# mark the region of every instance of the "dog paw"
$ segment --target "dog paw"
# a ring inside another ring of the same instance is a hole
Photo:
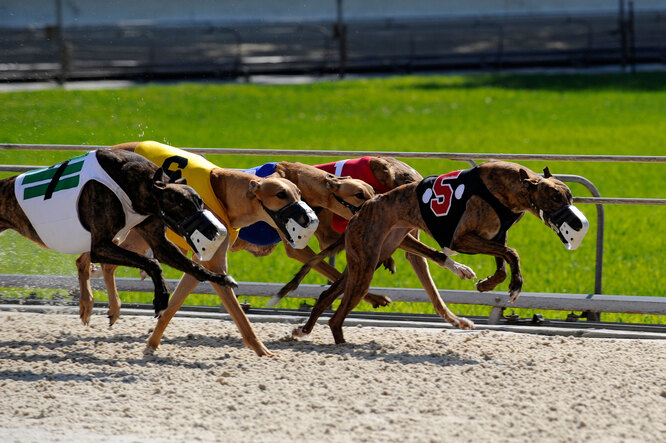
[[[476,282],[475,287],[479,292],[486,292],[491,290],[495,288],[495,283],[491,280],[490,276]]]
[[[515,289],[509,291],[509,302],[514,303],[520,295],[521,289]]]
[[[292,330],[292,337],[295,338],[301,338],[305,337],[310,334],[304,332],[303,329],[303,327],[298,327]]]
[[[456,317],[452,322],[451,320],[451,325],[452,325],[459,329],[472,329],[476,328],[473,321],[468,319],[464,317]]]
[[[396,266],[395,262],[392,257],[389,257],[382,263],[385,269],[390,271],[392,275],[396,273]]]
[[[390,298],[385,296],[376,294],[368,293],[364,298],[366,302],[370,303],[373,308],[383,307],[384,306],[388,306],[392,301]]]
[[[217,277],[213,280],[212,281],[222,286],[224,286],[232,288],[237,288],[238,284],[232,276],[224,274],[220,274],[219,277]]]
[[[460,263],[458,263],[453,267],[452,272],[461,279],[476,279],[476,275],[472,268]]]
[[[102,269],[99,265],[91,263],[90,266],[90,277],[93,278],[101,278],[103,275]]]
[[[148,345],[144,348],[143,353],[143,355],[146,356],[151,356],[155,354],[156,350],[156,348],[152,347],[149,345]]]
[[[118,319],[120,315],[120,312],[117,312],[112,314],[110,310],[108,313],[109,325],[109,327],[112,327]]]

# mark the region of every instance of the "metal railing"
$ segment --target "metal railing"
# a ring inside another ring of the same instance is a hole
[[[462,161],[474,165],[477,160],[547,161],[658,163],[666,163],[666,156],[581,155],[474,153],[448,153],[381,151],[302,150],[265,149],[202,148],[183,147],[181,149],[200,154],[318,157],[331,157],[388,156],[399,158],[433,159]],[[594,184],[584,177],[573,175],[556,175],[561,181],[578,183],[586,187],[593,197],[574,197],[574,203],[595,204],[597,209],[596,259],[595,268],[595,282],[594,297],[602,294],[605,215],[604,204],[639,205],[666,205],[666,199],[644,198],[620,198],[602,197]],[[440,293],[446,301],[456,303],[490,305],[494,307],[491,317],[497,319],[499,312],[508,306],[506,294],[492,293],[480,294],[481,298],[474,296],[474,291],[442,291]],[[606,296],[603,303],[591,304],[589,295],[576,295],[568,294],[564,298],[570,300],[587,300],[589,312],[593,318],[599,319],[598,312],[619,312],[617,306],[627,309],[627,298],[637,296]],[[8,143],[0,143],[0,149],[9,150],[89,151],[108,147],[99,145],[12,144]],[[538,306],[542,309],[567,309],[561,303],[543,302],[544,296],[521,296],[523,301],[511,306],[516,308]],[[23,172],[44,166],[18,165],[0,165],[0,171],[9,172]],[[648,299],[648,306],[663,303],[664,307],[656,310],[661,314],[666,314],[666,300],[655,302],[653,297],[642,297]],[[295,297],[313,297],[314,288],[308,288],[305,296],[303,292],[291,295]],[[450,296],[454,294],[466,294],[458,301],[452,301]],[[406,291],[405,289],[389,290],[392,299],[399,300],[394,291]],[[420,297],[419,301],[429,301],[424,292]],[[560,294],[548,294],[547,299],[557,298]],[[643,311],[650,314],[655,313],[653,307]],[[247,285],[267,285],[244,282],[240,286]],[[609,302],[614,297],[618,297],[615,302]],[[277,291],[280,285],[270,289]],[[630,312],[637,312],[634,307]],[[638,298],[632,298],[638,303]],[[572,311],[574,305],[570,304]]]

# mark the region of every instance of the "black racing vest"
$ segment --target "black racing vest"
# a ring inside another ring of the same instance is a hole
[[[479,171],[477,167],[453,172],[437,176],[433,175],[425,178],[417,185],[417,193],[421,214],[430,232],[441,248],[450,248],[452,239],[459,222],[465,210],[469,198],[474,195],[479,196],[493,208],[499,217],[501,225],[498,233],[491,241],[504,244],[506,240],[506,232],[520,217],[523,213],[514,213],[505,206],[490,192],[481,179]]]

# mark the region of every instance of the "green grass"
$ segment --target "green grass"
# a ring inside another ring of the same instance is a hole
[[[135,140],[151,139],[183,147],[225,147],[242,148],[567,154],[605,154],[666,155],[666,73],[645,73],[633,75],[526,75],[419,76],[317,83],[293,86],[269,86],[238,84],[201,84],[151,85],[108,91],[53,91],[3,93],[0,111],[0,131],[2,142],[106,145]],[[603,292],[609,294],[663,296],[666,278],[662,272],[665,254],[666,207],[607,206]],[[579,205],[592,224],[590,233],[579,250],[567,252],[556,237],[538,219],[528,216],[509,232],[509,244],[520,252],[526,292],[592,293],[594,289],[594,259],[596,211],[592,205]],[[590,178],[604,196],[664,198],[664,164],[632,164],[555,162],[548,164],[553,173],[576,174]],[[41,250],[12,232],[1,235],[0,273],[75,274],[74,257]],[[300,266],[279,251],[271,256],[257,259],[244,252],[231,254],[230,271],[238,280],[286,282]],[[26,152],[0,151],[0,164],[49,164],[74,156],[73,152]],[[397,275],[378,270],[372,285],[399,287],[420,286],[401,253],[396,253]],[[267,156],[212,156],[208,158],[223,167],[248,167],[277,159]],[[408,160],[424,176],[466,167],[464,163],[432,160]],[[444,270],[430,266],[438,288],[474,289],[469,281],[462,282]],[[456,256],[482,276],[492,273],[495,261],[486,256]],[[432,312],[428,304],[397,304],[389,309]],[[485,315],[488,307],[456,306],[455,311],[468,315]],[[659,321],[663,318],[608,315],[605,320]],[[337,158],[280,157],[312,163],[331,161]],[[575,196],[589,196],[588,192],[580,185],[570,185]],[[322,276],[309,275],[306,283],[324,283]],[[542,162],[524,162],[538,172],[546,165]],[[202,302],[190,296],[188,303],[218,303],[214,298]],[[284,300],[280,306],[298,306],[299,300]],[[123,269],[119,276],[136,276],[135,270]],[[179,273],[167,269],[167,277],[177,278]],[[567,315],[548,312],[547,317]],[[507,290],[507,282],[497,289]],[[338,258],[339,269],[345,260]]]

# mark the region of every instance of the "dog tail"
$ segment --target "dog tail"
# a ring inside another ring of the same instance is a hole
[[[289,293],[297,289],[302,281],[312,268],[315,265],[328,257],[332,256],[343,250],[345,246],[345,237],[344,233],[339,239],[306,262],[289,282],[275,295],[267,302],[266,307],[274,307],[281,299]]]

